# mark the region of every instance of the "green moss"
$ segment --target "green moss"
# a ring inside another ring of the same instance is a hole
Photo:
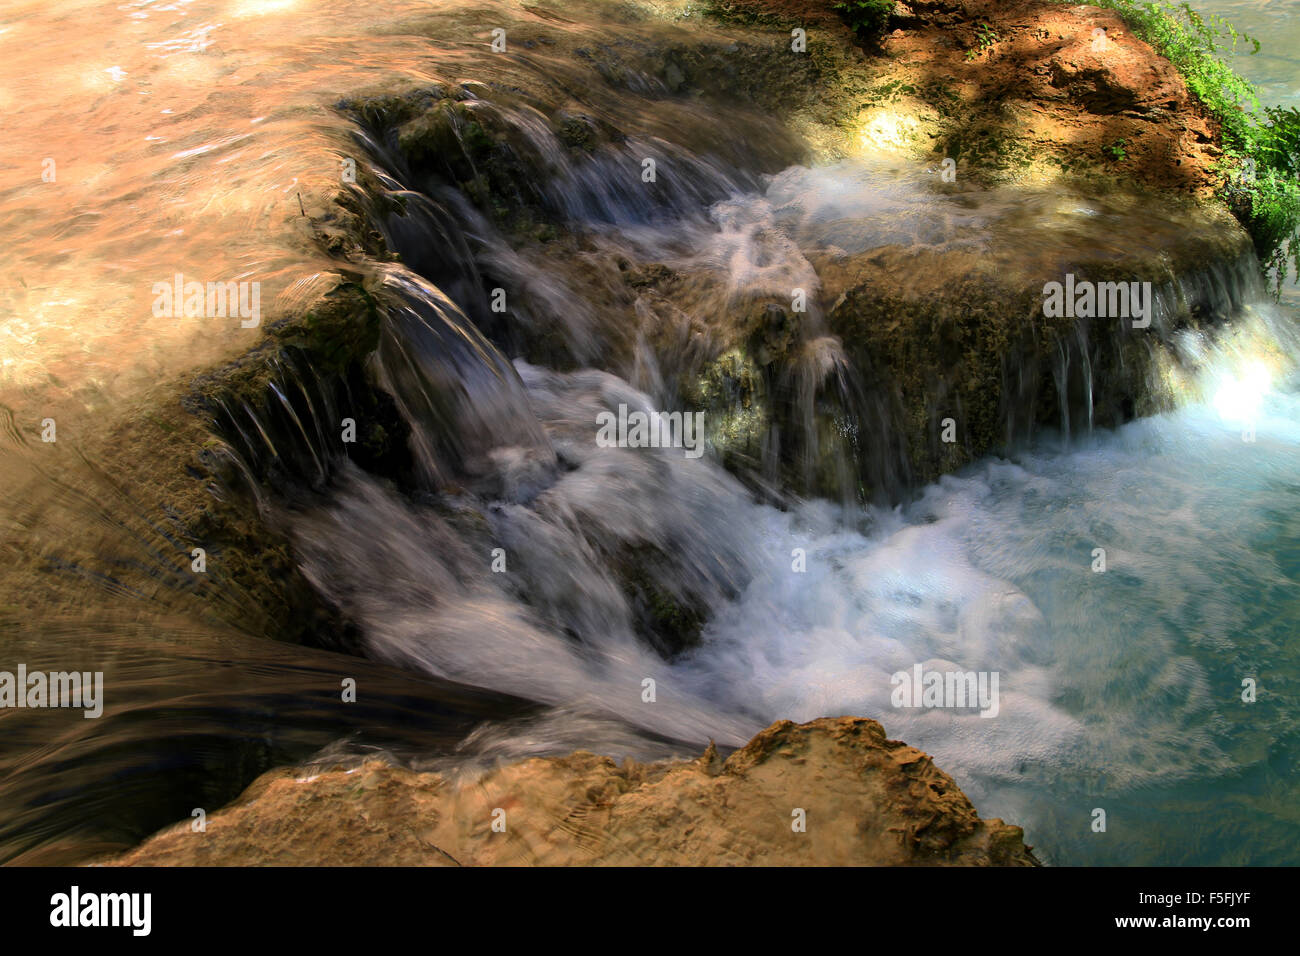
[[[916,93],[916,89],[913,85],[906,83],[899,79],[895,79],[872,87],[864,97],[862,105],[869,108],[894,102],[904,96]]]
[[[869,494],[881,490],[869,484],[889,477],[876,472],[893,439],[914,483],[930,482],[1041,428],[1059,428],[1066,417],[1075,431],[1091,416],[1096,427],[1114,427],[1137,416],[1167,411],[1174,401],[1158,372],[1174,359],[1167,340],[1091,325],[1088,366],[1092,388],[1086,387],[1077,355],[1080,330],[1090,328],[1076,319],[1044,316],[1040,283],[994,271],[957,278],[936,291],[889,291],[888,284],[867,279],[846,294],[826,318],[829,326],[841,339],[852,365],[861,371],[869,400],[890,405],[889,418],[859,466]],[[1112,281],[1151,281],[1157,288],[1208,259],[1221,258],[1201,242],[1167,261],[1138,259],[1120,264],[1108,259],[1078,262],[1072,267],[1081,275],[1105,275]],[[1187,301],[1174,325],[1202,329],[1219,319],[1200,301]],[[1062,348],[1074,353],[1061,403]],[[943,420],[955,422],[955,442],[944,441]],[[1225,245],[1222,257],[1233,254]]]
[[[561,142],[571,149],[589,153],[595,150],[600,141],[592,124],[580,117],[574,116],[568,116],[561,118],[557,132]]]
[[[626,548],[613,562],[624,592],[634,607],[633,619],[639,636],[666,658],[670,658],[699,644],[702,631],[709,609],[700,603],[675,593],[662,582],[672,580],[672,560],[658,547],[647,544]]]
[[[1034,155],[1029,144],[1019,134],[1014,116],[993,118],[982,118],[940,140],[936,149],[946,156],[962,162],[967,168],[980,171],[981,175],[987,176],[992,172],[1024,167],[1032,163]]]
[[[729,0],[705,0],[700,11],[706,16],[721,22],[750,26],[771,26],[782,27],[799,24],[797,20],[755,10],[752,5],[745,3],[736,3]]]
[[[861,36],[869,38],[882,33],[887,26],[894,6],[894,0],[844,0],[833,5],[832,9],[839,13],[849,26]]]
[[[424,112],[432,102],[445,96],[441,87],[433,87],[403,94],[386,93],[371,95],[363,95],[346,99],[337,104],[340,110],[355,116],[362,122],[370,126],[398,125]]]
[[[360,281],[349,281],[341,284],[303,315],[277,324],[269,330],[282,345],[300,347],[311,354],[313,369],[324,374],[343,374],[346,368],[360,356],[368,355],[377,346],[379,337],[379,319],[377,305],[373,297]]]
[[[306,310],[270,325],[265,343],[236,362],[197,378],[171,423],[177,431],[169,457],[185,461],[192,449],[191,480],[173,504],[189,539],[208,550],[210,579],[244,598],[231,606],[232,622],[286,641],[356,651],[357,630],[315,592],[301,573],[289,542],[239,493],[246,478],[271,489],[312,484],[320,478],[314,458],[298,447],[301,431],[337,434],[342,422],[313,420],[324,411],[321,400],[356,422],[356,443],[348,447],[348,457],[363,469],[398,480],[410,470],[407,429],[388,396],[370,384],[363,364],[378,343],[383,317],[375,295],[358,276],[350,276]],[[276,444],[277,454],[267,454],[261,445],[245,446],[244,436],[257,443],[247,411],[251,411]],[[250,472],[233,469],[220,449],[228,444]],[[236,493],[214,500],[202,489],[208,482]],[[195,434],[199,422],[217,431],[220,441],[208,433]],[[297,422],[286,416],[285,401],[292,403]]]
[[[708,442],[720,453],[724,465],[735,472],[754,467],[758,460],[762,440],[768,426],[768,410],[765,398],[764,379],[759,365],[739,349],[731,349],[705,365],[691,381],[683,397],[687,406],[703,410]]]

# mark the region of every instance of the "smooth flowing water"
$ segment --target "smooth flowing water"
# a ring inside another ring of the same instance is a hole
[[[1263,102],[1268,105],[1293,106],[1300,102],[1300,76],[1296,51],[1300,46],[1300,24],[1296,21],[1293,5],[1284,0],[1208,0],[1193,7],[1204,14],[1216,14],[1227,19],[1240,31],[1261,41],[1261,50],[1251,54],[1251,46],[1240,46],[1232,56],[1232,66],[1259,88]]]
[[[696,753],[708,739],[735,747],[772,721],[854,713],[880,719],[889,734],[930,752],[984,813],[1021,823],[1045,860],[1057,863],[1300,863],[1300,723],[1288,703],[1300,689],[1294,626],[1300,618],[1300,392],[1294,379],[1296,298],[1272,305],[1246,269],[1233,276],[1249,292],[1232,337],[1180,341],[1197,366],[1181,409],[1106,432],[1076,428],[940,480],[900,507],[863,508],[818,499],[766,504],[709,456],[597,446],[592,423],[603,409],[662,409],[692,357],[684,347],[676,368],[636,341],[626,368],[551,368],[505,357],[477,329],[487,277],[514,275],[522,320],[554,325],[574,349],[631,317],[603,314],[591,277],[621,257],[667,262],[697,282],[696,317],[721,326],[738,294],[814,284],[827,245],[850,253],[897,241],[977,249],[998,222],[1097,214],[1077,197],[983,196],[942,203],[904,175],[854,164],[824,171],[792,166],[770,178],[725,162],[725,146],[687,156],[652,131],[710,119],[701,107],[679,105],[647,119],[638,148],[692,163],[691,187],[651,204],[595,162],[539,187],[555,216],[586,235],[585,273],[519,252],[452,196],[410,200],[411,217],[386,225],[404,264],[377,268],[394,299],[374,368],[412,426],[422,495],[336,461],[323,494],[268,505],[289,530],[308,578],[358,622],[370,662],[223,631],[179,598],[165,605],[91,582],[84,611],[59,620],[6,620],[0,653],[33,667],[103,669],[112,692],[104,720],[0,712],[0,854],[73,860],[228,799],[258,771],[332,747],[335,754],[383,747],[419,764],[587,749],[649,758]],[[2,284],[4,405],[16,421],[56,414],[86,428],[133,400],[153,381],[236,354],[251,342],[235,325],[148,322],[150,284],[178,272],[265,281],[267,311],[290,309],[336,269],[294,219],[319,213],[356,138],[345,118],[328,108],[341,94],[396,77],[433,84],[482,74],[483,15],[435,9],[447,44],[437,52],[395,24],[431,15],[429,3],[388,4],[378,25],[370,3],[256,0],[107,3],[11,5],[0,25],[0,108],[7,114],[0,232],[14,239]],[[21,521],[11,493],[40,466],[10,441],[5,548],[17,553],[51,524],[136,527],[128,502],[93,507],[100,485],[70,453],[53,471],[81,494]],[[891,675],[914,667],[998,673],[999,713],[895,708]],[[654,578],[652,592],[706,612],[696,647],[666,659],[644,632],[645,607],[619,581],[629,561]],[[852,371],[812,316],[806,391],[853,390]],[[1297,102],[1295,45],[1272,42],[1254,77],[1276,101]],[[1282,3],[1202,3],[1271,38]],[[334,705],[340,677],[365,678],[367,703],[346,713]],[[387,186],[401,190],[399,161],[361,137]],[[442,255],[443,215],[465,234],[466,257]],[[104,539],[127,561],[156,562],[116,529]],[[719,123],[718,139],[762,123],[739,116]],[[44,157],[55,157],[61,192],[39,180]],[[510,574],[489,571],[491,547],[509,554]],[[1096,807],[1107,810],[1108,832],[1091,832]],[[1244,679],[1258,683],[1258,701],[1241,700]],[[665,318],[636,312],[643,331]]]

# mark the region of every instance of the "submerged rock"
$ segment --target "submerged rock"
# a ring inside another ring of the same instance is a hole
[[[372,761],[350,770],[337,768],[309,776],[291,768],[262,775],[234,805],[212,816],[204,833],[193,832],[188,821],[160,833],[109,865],[1038,865],[1019,827],[980,817],[958,786],[921,751],[886,737],[879,722],[843,716],[806,723],[777,722],[723,761],[712,746],[696,761],[619,764],[588,752],[511,764],[459,783],[437,773],[420,773]]]

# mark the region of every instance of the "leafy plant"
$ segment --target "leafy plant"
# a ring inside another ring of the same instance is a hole
[[[894,0],[841,0],[831,8],[840,13],[853,30],[861,35],[870,36],[883,32],[894,6]]]
[[[966,51],[965,58],[969,60],[974,60],[992,48],[1000,38],[999,36],[988,23],[981,21],[976,25],[976,46]]]
[[[1127,159],[1127,153],[1125,149],[1126,139],[1118,139],[1112,144],[1102,148],[1117,161],[1122,162]]]
[[[1279,289],[1292,266],[1300,276],[1300,110],[1261,106],[1256,88],[1223,60],[1225,52],[1235,52],[1239,45],[1249,45],[1251,55],[1259,51],[1259,41],[1239,32],[1221,16],[1197,14],[1187,2],[1175,3],[1164,0],[1090,0],[1096,5],[1116,11],[1138,37],[1147,42],[1178,69],[1189,89],[1221,127],[1224,157],[1217,168],[1222,180],[1219,192],[1251,235],[1265,270],[1276,269]]]

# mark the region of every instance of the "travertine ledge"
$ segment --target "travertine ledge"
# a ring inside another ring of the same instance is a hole
[[[723,762],[712,746],[696,761],[621,764],[583,751],[561,758],[540,758],[500,767],[467,784],[456,785],[442,776],[371,762],[351,771],[336,769],[309,778],[287,768],[263,775],[231,806],[209,817],[205,832],[194,832],[188,820],[156,835],[134,850],[105,862],[116,865],[1037,865],[1019,827],[981,818],[955,782],[918,749],[887,738],[878,721],[843,716],[805,723],[776,722]]]

